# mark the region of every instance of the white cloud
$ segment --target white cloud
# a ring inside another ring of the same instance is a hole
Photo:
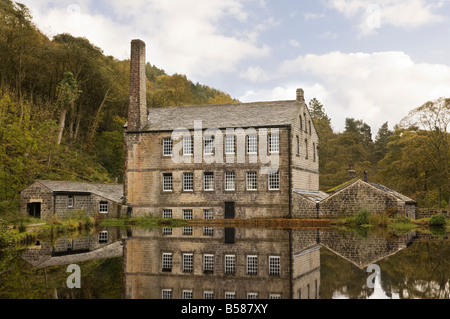
[[[298,41],[294,39],[290,39],[289,42],[290,45],[294,47],[299,47],[301,46],[299,42]]]
[[[270,78],[262,68],[258,66],[254,67],[248,67],[248,68],[245,72],[241,72],[239,75],[240,78],[248,79],[252,82],[257,83],[266,82],[271,79]]]
[[[236,65],[244,60],[268,55],[270,50],[269,46],[256,44],[243,35],[237,35],[238,27],[243,24],[253,33],[253,39],[257,38],[258,33],[262,31],[261,26],[247,26],[247,20],[250,13],[245,0],[199,0],[194,2],[181,0],[142,0],[126,1],[120,0],[104,1],[82,0],[75,3],[71,0],[40,0],[22,0],[32,11],[35,23],[45,32],[51,35],[67,32],[75,36],[84,36],[107,53],[121,59],[128,58],[131,39],[140,38],[148,44],[147,59],[170,73],[184,73],[191,77],[211,75],[216,72],[231,72],[236,69]],[[231,22],[229,29],[225,29],[221,24],[226,19]],[[262,6],[263,2],[255,2]]]
[[[284,62],[280,69],[280,73],[287,75],[304,76],[320,84],[319,89],[311,97],[316,97],[322,102],[334,125],[337,129],[342,130],[346,116],[362,119],[370,125],[375,132],[386,120],[392,125],[397,124],[412,109],[428,101],[443,96],[450,96],[450,66],[424,63],[416,63],[405,53],[399,52],[351,53],[331,52],[323,55],[309,54]],[[309,96],[308,88],[305,88],[305,96]]]
[[[343,14],[348,18],[352,18],[358,16],[360,20],[358,27],[360,35],[366,35],[375,34],[378,29],[388,25],[405,29],[411,30],[425,25],[442,22],[447,18],[434,12],[445,3],[441,0],[436,1],[416,0],[374,0],[370,1],[360,0],[328,0],[329,6],[337,10]]]

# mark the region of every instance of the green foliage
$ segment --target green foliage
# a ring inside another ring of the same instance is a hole
[[[363,210],[359,210],[355,215],[355,221],[358,226],[369,224],[369,216],[370,214],[368,210],[366,209],[361,209]]]
[[[446,224],[446,220],[444,215],[441,212],[440,214],[436,214],[432,216],[431,217],[429,220],[429,225],[432,226],[443,226]]]

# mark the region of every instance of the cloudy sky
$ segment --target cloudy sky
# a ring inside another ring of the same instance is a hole
[[[295,90],[300,87],[304,89],[307,102],[314,97],[321,101],[332,120],[333,129],[343,131],[346,116],[361,119],[371,125],[374,136],[382,123],[388,120],[391,128],[414,108],[428,101],[444,96],[450,97],[450,0],[198,0],[17,0],[30,8],[36,25],[49,37],[65,32],[87,38],[106,53],[120,59],[128,59],[131,39],[141,38],[147,45],[147,60],[170,74],[177,73],[186,74],[189,79],[219,89],[244,102],[295,99]]]

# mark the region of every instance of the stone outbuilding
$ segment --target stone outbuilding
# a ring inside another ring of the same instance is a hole
[[[359,210],[366,209],[372,213],[379,214],[388,212],[416,219],[417,203],[410,198],[384,186],[377,184],[364,181],[360,179],[354,179],[326,193],[322,192],[294,192],[292,201],[293,211],[293,217],[298,218],[333,218],[355,215]]]
[[[119,184],[96,184],[80,182],[54,181],[37,180],[36,182],[26,188],[21,193],[20,208],[21,214],[48,220],[55,214],[59,218],[69,217],[72,213],[83,212],[90,216],[101,214],[107,217],[120,217],[121,213],[121,203],[123,195],[123,185]]]

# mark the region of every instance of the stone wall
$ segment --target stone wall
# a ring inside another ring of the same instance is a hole
[[[23,216],[28,216],[27,205],[32,202],[41,204],[41,218],[46,219],[50,218],[53,214],[54,210],[53,198],[53,194],[51,190],[39,183],[34,183],[22,191],[20,197],[20,211]]]

